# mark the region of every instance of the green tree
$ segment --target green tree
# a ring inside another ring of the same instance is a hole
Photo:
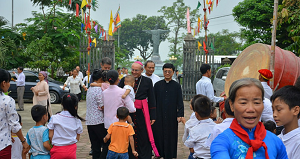
[[[300,7],[299,9],[300,4],[300,0],[285,0],[282,5],[279,5],[279,11],[280,9],[279,16],[279,27],[284,28],[286,29],[289,34],[288,34],[291,39],[290,41],[289,39],[290,45],[286,48],[291,51],[292,51],[298,55],[299,57],[300,51]]]
[[[135,18],[129,19],[124,19],[122,22],[122,26],[120,30],[120,43],[121,49],[125,49],[129,51],[127,55],[128,57],[132,57],[134,51],[137,50],[140,52],[140,56],[145,60],[149,58],[152,54],[152,50],[149,48],[153,46],[152,35],[145,32],[142,30],[153,30],[157,24],[157,28],[160,29],[169,30],[167,29],[165,21],[162,17],[156,16],[146,17],[148,16],[139,14],[134,17]],[[166,33],[161,35],[161,41],[164,41],[168,35],[168,33]],[[116,38],[117,39],[118,34],[115,34]]]
[[[240,51],[242,51],[242,45],[243,39],[241,39],[240,34],[239,32],[234,32],[230,33],[228,29],[223,29],[221,32],[213,33],[208,34],[208,38],[214,38],[214,47],[215,55],[231,55],[236,54]],[[199,37],[199,40],[202,41],[204,40],[204,37]],[[208,47],[210,47],[209,45]],[[238,42],[239,41],[241,42]]]
[[[175,2],[173,2],[173,5],[168,7],[169,6],[163,6],[158,12],[162,13],[164,18],[166,19],[168,27],[170,27],[172,32],[173,34],[174,32],[174,38],[173,36],[168,38],[168,41],[173,44],[169,46],[170,50],[169,56],[171,57],[172,55],[178,58],[177,59],[175,63],[175,67],[182,65],[182,48],[183,40],[186,34],[182,34],[180,35],[181,30],[186,28],[187,24],[186,23],[186,14],[188,6],[185,5],[184,0],[178,0]],[[200,15],[199,10],[195,9],[194,10],[190,10],[190,19],[191,23],[196,22],[197,18],[201,16]],[[168,61],[167,59],[166,62]]]

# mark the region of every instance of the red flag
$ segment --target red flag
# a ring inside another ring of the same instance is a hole
[[[72,1],[73,0],[69,0],[69,5],[71,8]]]
[[[85,15],[85,19],[84,23],[86,24],[86,12]]]
[[[89,43],[93,42],[92,41],[90,37],[89,38]]]
[[[104,31],[105,35],[104,40],[106,40],[106,31]]]
[[[206,49],[206,45],[204,41],[203,42],[203,48],[206,54],[208,53],[208,50]]]
[[[209,8],[209,15],[211,12],[211,7],[209,5],[208,10]]]
[[[218,0],[216,0],[216,6],[218,6]]]
[[[76,17],[80,16],[79,15],[79,6],[76,2]],[[71,1],[72,0],[70,0],[70,1]]]

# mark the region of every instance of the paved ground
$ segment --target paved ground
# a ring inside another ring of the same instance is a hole
[[[83,134],[81,134],[80,140],[77,144],[77,158],[80,159],[91,159],[92,157],[88,155],[88,154],[90,150],[90,143],[87,131],[87,129],[84,122],[83,121],[83,125],[84,131],[83,129]],[[36,123],[32,120],[30,111],[32,106],[32,103],[27,102],[29,103],[25,103],[25,111],[19,111],[18,113],[21,115],[22,119],[23,126],[22,131],[25,136],[27,132],[32,126],[36,125],[34,124]],[[184,125],[180,122],[178,133],[179,133],[178,140],[178,153],[177,158],[180,159],[188,158],[189,152],[188,148],[184,146],[182,140],[182,136],[184,132]],[[86,108],[86,103],[87,102],[83,101],[79,103],[79,110],[78,112],[79,116],[80,116],[85,118]],[[185,101],[187,102],[184,102],[185,110],[185,116],[186,120],[188,120],[192,112],[189,107],[189,102]],[[52,109],[54,114],[55,113],[61,110],[61,105],[59,104],[52,104]],[[17,108],[17,103],[16,106]]]

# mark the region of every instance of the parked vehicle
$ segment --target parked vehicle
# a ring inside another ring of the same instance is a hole
[[[213,86],[215,93],[216,96],[220,96],[220,95],[225,89],[225,82],[228,72],[230,68],[231,67],[222,67],[224,68],[220,68],[216,74],[216,75],[213,82]]]
[[[50,97],[51,99],[50,98],[51,103],[59,103],[63,95],[69,92],[69,88],[65,88],[65,90],[62,90],[63,85],[64,83],[57,81],[49,77],[48,76],[48,81]],[[38,72],[24,70],[23,72],[25,75],[25,89],[23,98],[26,99],[33,99],[33,92],[29,89],[32,87],[36,86],[36,85],[39,81],[38,76]],[[12,98],[17,99],[17,91],[16,82],[12,81],[10,83],[10,87],[8,91],[12,91],[9,94]],[[11,70],[9,71],[12,77],[16,79],[15,75],[11,72],[13,72],[13,70]]]

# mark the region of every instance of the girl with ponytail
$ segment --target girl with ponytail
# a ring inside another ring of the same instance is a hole
[[[49,137],[52,142],[53,147],[50,152],[51,158],[63,159],[66,158],[72,159],[76,159],[76,150],[77,148],[76,143],[79,141],[80,135],[83,131],[83,128],[81,122],[85,120],[79,116],[77,112],[78,106],[78,100],[77,96],[71,93],[67,93],[69,94],[64,95],[62,99],[62,105],[64,110],[58,114],[52,116],[49,123],[48,122],[49,133]]]

